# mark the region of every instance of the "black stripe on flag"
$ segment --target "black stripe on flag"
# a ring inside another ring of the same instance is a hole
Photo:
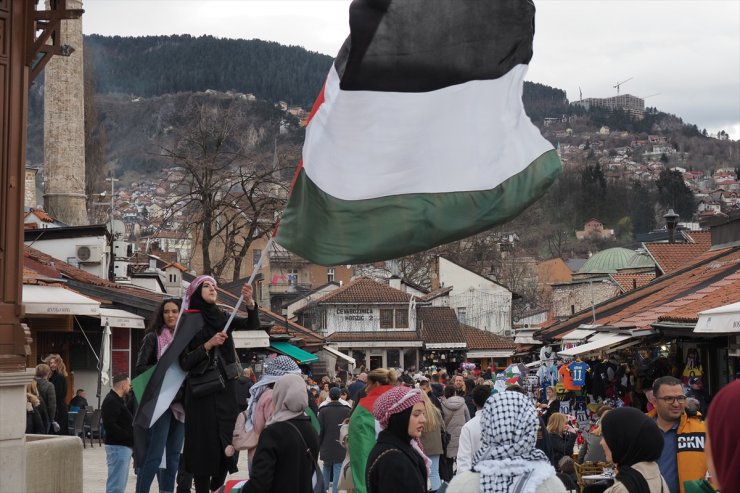
[[[354,0],[350,7],[350,35],[340,50],[334,65],[340,77],[341,90],[361,90],[399,92],[426,92],[475,80],[497,79],[519,64],[527,64],[532,56],[535,8],[532,0]]]

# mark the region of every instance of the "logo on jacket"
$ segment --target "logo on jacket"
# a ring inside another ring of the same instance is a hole
[[[704,452],[705,433],[688,433],[684,434],[678,435],[677,440],[677,446],[678,452],[695,451],[700,452]]]

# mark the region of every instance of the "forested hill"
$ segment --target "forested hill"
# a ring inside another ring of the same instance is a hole
[[[85,37],[85,54],[92,63],[96,94],[120,93],[146,97],[182,92],[196,92],[208,89],[252,93],[259,99],[275,102],[280,100],[309,109],[323,84],[332,62],[331,57],[297,47],[259,40],[221,39],[210,36],[195,37],[188,35],[130,37],[91,35]],[[552,113],[562,114],[567,112],[567,103],[564,91],[539,84],[525,82],[523,99],[529,115],[535,121]]]
[[[331,57],[294,46],[285,46],[278,43],[259,40],[218,39],[212,36],[195,37],[188,35],[130,37],[90,35],[85,37],[85,54],[92,63],[97,94],[122,93],[146,97],[182,92],[196,92],[208,89],[252,93],[259,99],[275,102],[281,100],[291,104],[310,108],[324,81],[332,62]]]

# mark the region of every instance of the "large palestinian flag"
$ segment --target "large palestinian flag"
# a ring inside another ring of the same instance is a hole
[[[350,416],[348,435],[348,447],[354,487],[356,493],[367,493],[366,480],[366,468],[369,455],[376,442],[379,426],[372,413],[373,406],[378,397],[393,387],[387,385],[376,387],[367,394],[367,396],[362,398]]]
[[[512,218],[538,198],[560,173],[561,165],[553,146],[540,135],[525,113],[522,102],[523,79],[532,55],[535,7],[529,0],[354,0],[350,8],[350,35],[336,58],[309,118],[302,158],[276,239],[281,246],[313,262],[326,265],[358,263],[399,257],[477,233]]]

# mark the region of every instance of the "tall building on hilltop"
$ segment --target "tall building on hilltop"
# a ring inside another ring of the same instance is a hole
[[[577,101],[573,101],[572,104],[580,106],[587,110],[591,107],[604,107],[610,111],[619,110],[625,111],[635,118],[641,119],[644,115],[644,99],[628,94],[624,94],[605,98],[588,98]]]
[[[45,67],[44,127],[44,210],[62,222],[72,226],[89,224],[86,208],[85,179],[84,109],[83,52],[82,19],[74,19],[61,21],[61,43],[74,47],[74,52],[69,56],[54,56]],[[82,9],[82,0],[67,0],[67,9]],[[46,0],[46,8],[50,9],[50,0]]]

